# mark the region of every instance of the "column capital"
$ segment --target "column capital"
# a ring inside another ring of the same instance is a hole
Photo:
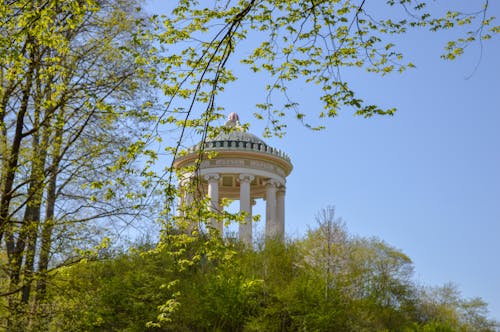
[[[243,173],[239,175],[239,178],[241,182],[250,182],[254,180],[256,178],[253,175],[249,174],[243,174]]]
[[[193,182],[194,176],[191,174],[185,174],[178,177],[178,185],[180,186],[184,186],[188,185]]]
[[[220,177],[220,175],[216,173],[212,173],[210,174],[206,174],[204,177],[204,179],[210,182],[218,181]]]
[[[265,180],[265,184],[266,188],[272,188],[270,187],[278,188],[278,187],[280,184],[280,182],[274,179],[270,179],[266,181]]]

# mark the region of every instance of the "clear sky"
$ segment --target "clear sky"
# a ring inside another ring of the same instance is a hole
[[[346,110],[337,118],[326,121],[327,129],[321,132],[309,131],[293,119],[288,122],[287,135],[282,139],[266,139],[267,143],[284,150],[291,156],[295,168],[288,178],[286,204],[286,233],[291,236],[302,236],[309,227],[315,227],[314,214],[326,205],[336,205],[337,216],[343,218],[350,232],[362,236],[375,236],[400,249],[414,261],[416,280],[427,285],[441,285],[448,282],[456,283],[465,298],[479,296],[489,303],[490,316],[500,321],[500,37],[484,44],[482,58],[478,45],[467,49],[464,56],[453,62],[442,61],[439,56],[448,37],[427,33],[411,33],[398,40],[408,59],[418,67],[402,75],[396,74],[382,78],[375,75],[348,73],[344,76],[368,102],[387,107],[398,107],[398,112],[392,117],[378,117],[367,119],[352,116],[352,110]],[[256,103],[263,101],[263,78],[235,66],[240,79],[227,88],[218,101],[229,111],[238,112],[241,122],[250,122],[252,132],[260,136],[264,123],[252,119]],[[300,104],[301,112],[315,114],[322,108],[316,88],[298,83],[290,86],[291,93]],[[490,1],[490,14],[500,17],[500,1]],[[156,9],[154,1],[149,8]]]

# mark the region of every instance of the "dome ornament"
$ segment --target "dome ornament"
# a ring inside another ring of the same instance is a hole
[[[225,127],[229,128],[233,128],[239,131],[244,131],[244,128],[240,125],[238,113],[232,112],[228,115],[228,119],[226,123],[225,122]]]

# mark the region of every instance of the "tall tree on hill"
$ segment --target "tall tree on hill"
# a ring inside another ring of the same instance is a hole
[[[6,251],[6,261],[2,263],[1,272],[9,282],[0,288],[1,295],[7,298],[8,312],[2,314],[11,330],[27,325],[24,314],[29,304],[33,305],[33,283],[37,280],[37,300],[43,299],[47,273],[52,268],[69,263],[80,255],[70,248],[89,249],[103,240],[95,232],[96,220],[133,214],[133,205],[141,205],[130,198],[140,197],[140,189],[130,194],[118,185],[132,182],[133,171],[128,163],[130,158],[127,147],[137,144],[133,139],[150,118],[145,112],[151,95],[144,91],[144,83],[149,72],[147,61],[149,45],[136,37],[147,22],[135,13],[136,1],[84,1],[19,1],[0,4],[2,23],[0,30],[1,61],[0,66],[0,144],[2,173],[0,180],[0,248]]]

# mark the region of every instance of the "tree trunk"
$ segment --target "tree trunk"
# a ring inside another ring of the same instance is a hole
[[[39,276],[37,284],[37,296],[36,301],[39,302],[43,301],[45,297],[47,281],[47,273],[49,264],[52,241],[52,233],[54,225],[54,215],[56,199],[57,177],[59,171],[59,167],[64,120],[64,107],[61,107],[56,123],[57,123],[51,156],[52,160],[49,169],[49,176],[46,195],[46,201],[45,220],[42,226],[40,252],[38,262],[38,269]]]
[[[25,118],[27,111],[33,84],[33,79],[36,63],[35,57],[32,51],[30,58],[30,63],[26,74],[26,78],[22,93],[22,98],[16,121],[15,132],[9,154],[1,196],[0,203],[0,240],[4,232],[6,235],[6,243],[9,271],[9,292],[13,294],[9,296],[8,304],[10,316],[7,322],[7,330],[15,330],[20,323],[17,318],[20,310],[16,293],[19,288],[19,271],[17,267],[22,263],[22,256],[17,251],[17,247],[15,241],[15,231],[14,226],[10,218],[10,205],[14,194],[13,187],[18,165],[21,143],[24,137],[23,133]]]

